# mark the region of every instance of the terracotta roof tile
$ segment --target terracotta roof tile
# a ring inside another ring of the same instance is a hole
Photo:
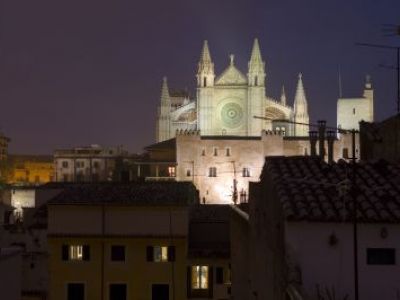
[[[273,178],[276,194],[281,202],[287,219],[299,221],[304,220],[311,221],[334,222],[351,221],[353,201],[350,191],[352,175],[352,165],[342,160],[333,164],[328,164],[318,158],[310,157],[267,157],[262,177],[268,174]],[[356,163],[356,188],[358,211],[359,222],[400,222],[400,165],[390,164],[384,161]]]

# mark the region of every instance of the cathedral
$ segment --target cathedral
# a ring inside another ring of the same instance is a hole
[[[288,136],[308,136],[308,127],[300,123],[309,123],[308,106],[301,75],[299,73],[293,108],[288,105],[284,88],[282,86],[282,93],[279,100],[272,98],[266,94],[266,77],[265,62],[262,57],[258,41],[255,38],[248,65],[248,69],[246,75],[235,66],[234,56],[230,54],[230,63],[222,73],[217,77],[214,70],[214,65],[207,41],[204,42],[197,70],[197,89],[196,98],[192,99],[186,94],[170,92],[168,86],[166,77],[163,78],[160,106],[159,104],[156,128],[156,139],[158,143],[175,137],[178,131],[199,131],[202,136],[261,136],[263,131],[273,131]],[[255,116],[264,118],[254,118]]]

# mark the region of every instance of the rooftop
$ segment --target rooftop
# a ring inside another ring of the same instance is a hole
[[[170,205],[177,206],[183,206],[198,203],[198,194],[193,184],[188,182],[152,182],[130,183],[93,183],[69,185],[65,185],[65,189],[48,203],[51,205],[99,205],[103,204],[110,205],[124,205],[145,206],[149,205],[154,206],[166,206]]]
[[[282,203],[285,216],[288,221],[303,221],[335,222],[350,221],[352,215],[353,199],[350,193],[352,170],[352,165],[342,160],[336,163],[330,164],[313,157],[267,157],[265,166],[261,178],[271,175],[278,198]],[[390,164],[382,160],[374,162],[362,162],[356,164],[356,195],[358,210],[357,217],[359,222],[371,222],[394,223],[400,221],[400,165]]]

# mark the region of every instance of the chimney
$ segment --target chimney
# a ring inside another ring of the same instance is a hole
[[[316,155],[316,144],[318,139],[318,135],[317,131],[309,131],[310,147],[311,156],[315,157]]]
[[[333,149],[334,143],[334,141],[336,137],[336,132],[334,131],[327,131],[327,135],[328,151],[328,162],[329,164],[333,163],[333,155],[334,147]]]
[[[325,158],[325,139],[326,121],[324,120],[318,120],[318,130],[319,148],[319,156],[323,161]]]

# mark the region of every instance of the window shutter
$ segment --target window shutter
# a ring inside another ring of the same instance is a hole
[[[69,258],[69,249],[68,245],[62,245],[62,259],[63,261],[67,261]]]
[[[89,261],[90,259],[90,246],[88,245],[83,245],[83,260],[85,261]]]
[[[191,279],[192,274],[191,270],[191,266],[188,266],[187,269],[187,297],[190,298],[191,298],[191,287],[192,277]]]
[[[175,260],[175,246],[168,246],[168,261],[170,262],[174,262]]]
[[[209,281],[209,298],[213,298],[213,268],[211,265],[209,268],[209,279],[208,277]]]
[[[146,253],[147,260],[148,262],[152,262],[154,257],[153,252],[154,254],[153,247],[151,246],[147,246]]]
[[[225,283],[223,281],[223,267],[216,267],[216,282],[217,284],[221,284]]]

